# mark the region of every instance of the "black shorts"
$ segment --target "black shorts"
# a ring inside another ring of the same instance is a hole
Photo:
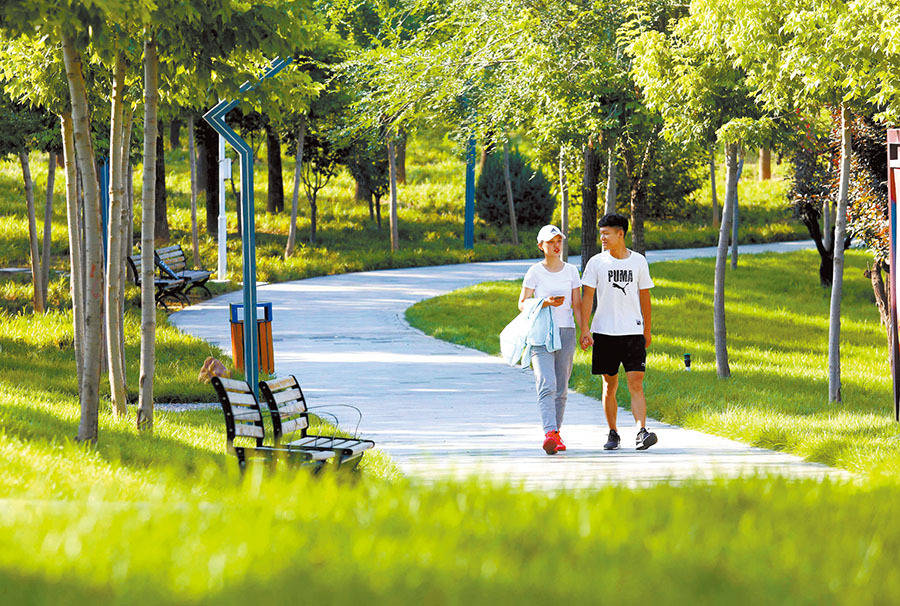
[[[594,342],[592,350],[592,375],[616,375],[621,364],[627,372],[637,371],[644,372],[646,364],[646,352],[645,339],[643,335],[608,335],[592,333]]]

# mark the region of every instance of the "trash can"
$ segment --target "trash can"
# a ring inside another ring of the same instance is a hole
[[[260,372],[264,372],[270,374],[274,374],[274,360],[272,330],[272,303],[257,303],[256,323],[257,327],[258,363]],[[234,363],[237,370],[244,371],[244,345],[243,304],[230,304],[230,315],[232,350]]]

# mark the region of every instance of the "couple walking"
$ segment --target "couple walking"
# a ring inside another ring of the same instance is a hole
[[[542,227],[536,238],[545,258],[531,267],[525,275],[519,301],[520,315],[505,332],[518,321],[520,334],[526,334],[524,356],[533,366],[539,407],[545,435],[542,447],[548,455],[567,450],[560,436],[576,342],[585,350],[592,347],[592,374],[602,376],[604,389],[603,401],[609,432],[605,450],[619,449],[620,439],[617,429],[617,391],[619,365],[624,366],[633,416],[640,426],[636,439],[636,450],[645,450],[657,442],[657,436],[646,429],[646,405],[643,388],[647,348],[651,341],[651,310],[649,289],[653,287],[646,258],[624,246],[629,220],[620,214],[607,214],[597,222],[603,251],[589,259],[582,277],[575,266],[561,260],[563,234],[557,227],[549,225]],[[591,319],[591,313],[596,296],[596,311]],[[581,334],[576,338],[576,323]]]

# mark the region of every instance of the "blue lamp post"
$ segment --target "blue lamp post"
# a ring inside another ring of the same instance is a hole
[[[221,101],[202,117],[237,151],[240,158],[241,188],[241,205],[240,210],[242,218],[243,289],[244,363],[247,381],[258,397],[258,339],[256,327],[256,309],[257,305],[256,278],[255,222],[253,175],[253,155],[251,147],[225,121],[225,115],[240,103],[240,99]],[[256,87],[266,79],[274,76],[291,63],[292,59],[276,58],[256,83],[246,82],[239,89],[242,94]]]

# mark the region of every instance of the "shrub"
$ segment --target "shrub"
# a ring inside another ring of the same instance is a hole
[[[510,177],[518,225],[526,227],[537,227],[550,222],[556,201],[550,192],[550,183],[540,170],[532,168],[526,158],[517,151],[511,151],[509,155]],[[500,228],[509,225],[509,215],[503,164],[503,155],[501,151],[488,157],[476,186],[476,211],[483,220]]]

